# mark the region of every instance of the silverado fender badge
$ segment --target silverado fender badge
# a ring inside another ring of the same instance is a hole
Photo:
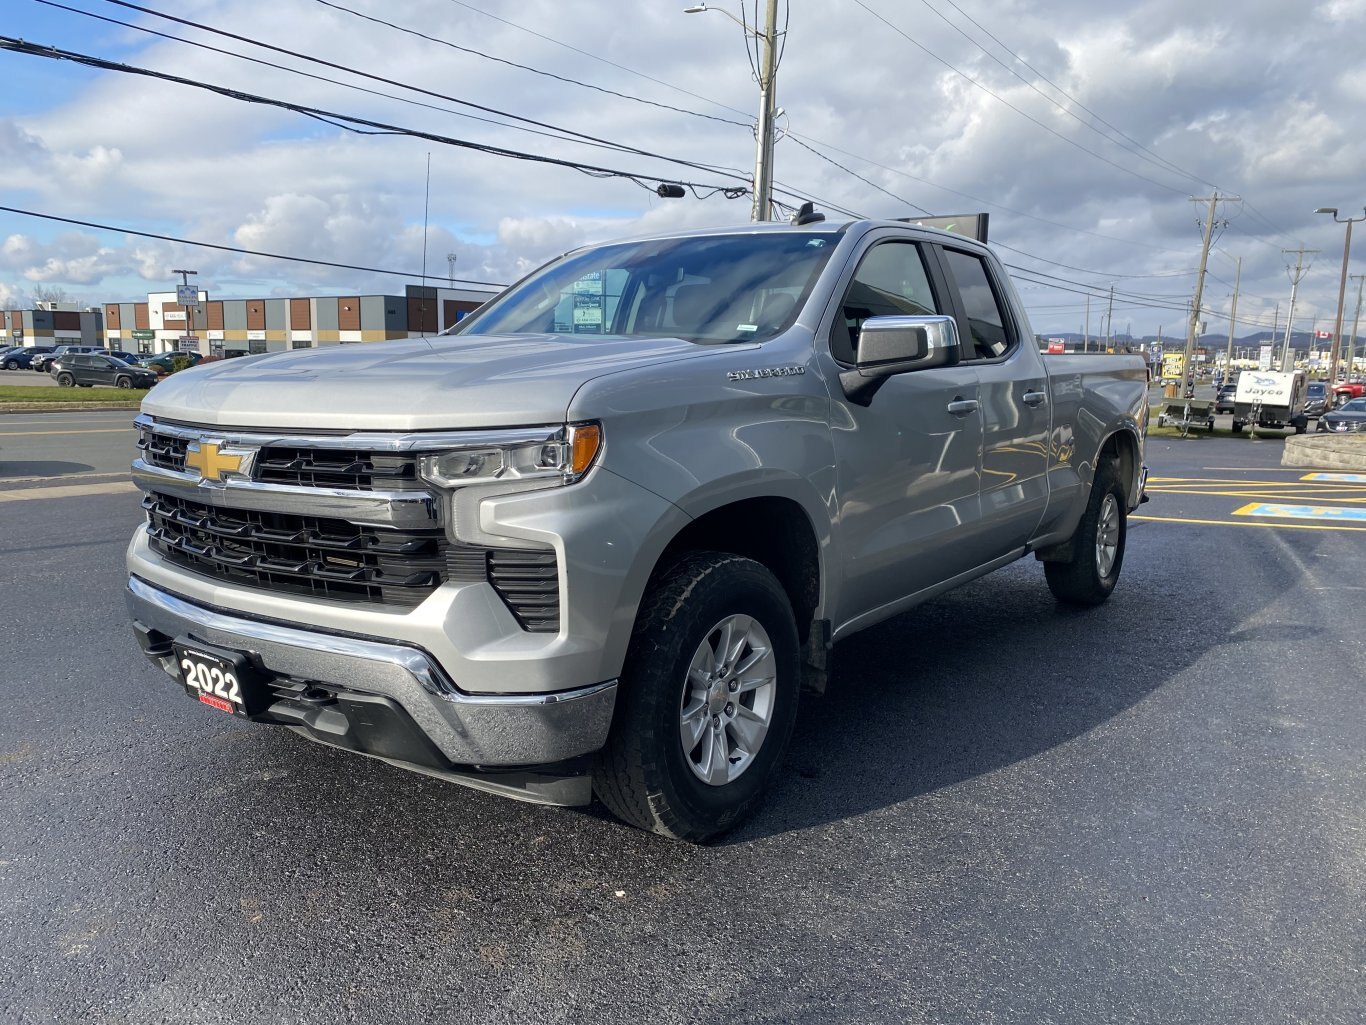
[[[766,378],[804,375],[806,371],[805,366],[779,366],[781,367],[762,368],[747,370],[730,371],[727,376],[730,381],[752,380]]]

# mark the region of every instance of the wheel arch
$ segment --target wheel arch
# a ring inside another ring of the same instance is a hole
[[[1119,462],[1120,478],[1124,483],[1129,510],[1135,509],[1141,500],[1142,447],[1136,428],[1126,424],[1117,429],[1105,438],[1098,452],[1096,464],[1107,458],[1115,459]]]
[[[806,508],[793,497],[769,494],[735,498],[715,505],[694,516],[670,539],[657,559],[650,577],[653,581],[688,552],[713,551],[745,556],[763,565],[773,573],[785,591],[792,606],[801,643],[806,644],[822,600],[824,578],[820,556],[823,540]]]

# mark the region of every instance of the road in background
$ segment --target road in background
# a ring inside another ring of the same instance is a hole
[[[512,803],[314,745],[286,731],[244,723],[195,703],[137,653],[122,606],[124,547],[141,514],[136,492],[51,491],[121,482],[133,437],[116,416],[0,417],[0,433],[45,422],[65,433],[25,443],[29,463],[57,467],[60,480],[15,481],[11,434],[1,438],[0,560],[8,615],[0,687],[0,1016],[6,1022],[687,1022],[1166,1023],[1359,1022],[1362,1005],[1366,713],[1365,546],[1357,532],[1238,526],[1241,495],[1197,493],[1180,482],[1247,481],[1254,490],[1283,479],[1279,442],[1212,437],[1151,441],[1155,495],[1132,523],[1122,580],[1110,603],[1086,612],[1056,606],[1032,560],[1018,563],[841,644],[827,697],[805,697],[780,788],[753,822],[713,847],[695,848],[626,829],[602,814]]]

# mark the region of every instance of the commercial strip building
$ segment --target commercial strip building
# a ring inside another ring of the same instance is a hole
[[[206,355],[271,352],[338,344],[382,341],[436,333],[450,326],[493,296],[494,292],[408,284],[403,295],[372,295],[212,300],[201,290],[198,306],[189,309],[177,302],[175,291],[150,293],[146,303],[107,303],[103,308],[104,346],[153,355],[170,351],[196,351]]]
[[[0,311],[1,345],[48,346],[71,344],[98,346],[106,344],[102,311],[93,308],[83,310],[75,304],[49,303],[35,309]]]

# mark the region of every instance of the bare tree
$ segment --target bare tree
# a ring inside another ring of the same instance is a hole
[[[45,303],[68,304],[80,304],[80,299],[60,287],[39,285],[32,288],[32,307],[36,308]]]

